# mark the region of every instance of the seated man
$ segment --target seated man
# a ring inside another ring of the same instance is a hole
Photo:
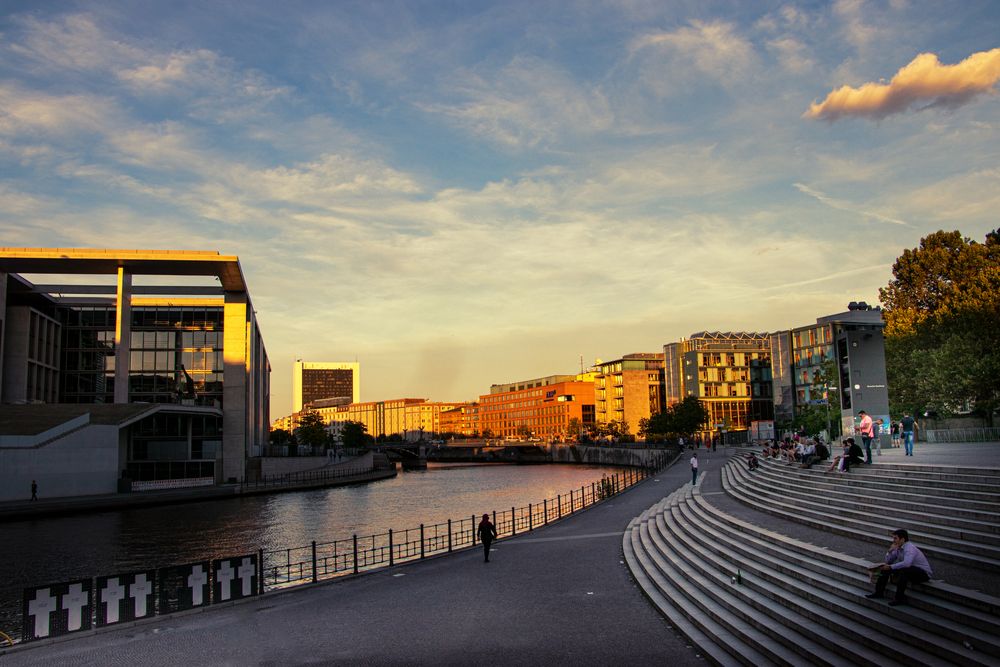
[[[829,450],[825,444],[817,439],[810,447],[812,451],[803,461],[801,467],[808,469],[815,463],[819,461],[823,461],[829,458],[830,454]]]
[[[905,593],[909,583],[922,583],[928,581],[933,573],[925,556],[908,538],[908,531],[904,529],[897,529],[891,533],[892,537],[891,547],[885,556],[883,564],[869,569],[880,573],[876,582],[876,591],[865,596],[870,599],[880,599],[884,597],[885,590],[893,574],[897,576],[895,595],[889,606],[897,606],[906,603]]]
[[[754,453],[750,452],[747,462],[748,464],[748,469],[751,471],[755,470],[759,468],[759,461]]]
[[[866,456],[864,451],[859,444],[855,443],[854,439],[849,437],[847,441],[849,445],[847,464],[844,471],[849,471],[849,467],[852,465],[858,465],[866,462]]]

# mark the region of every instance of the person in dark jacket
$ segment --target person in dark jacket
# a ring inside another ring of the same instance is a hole
[[[497,536],[496,530],[494,526],[491,522],[488,514],[484,513],[481,521],[478,527],[478,536],[484,548],[484,562],[489,562],[489,556],[491,543]]]

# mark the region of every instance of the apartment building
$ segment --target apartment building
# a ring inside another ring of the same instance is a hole
[[[660,353],[631,353],[612,361],[598,361],[595,365],[595,415],[597,424],[623,420],[628,424],[630,433],[636,434],[640,419],[645,419],[664,410],[666,405],[663,389],[664,375],[664,355]]]

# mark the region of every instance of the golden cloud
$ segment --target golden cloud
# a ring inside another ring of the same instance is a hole
[[[943,65],[934,53],[921,53],[897,73],[888,84],[869,82],[856,89],[846,85],[829,93],[821,103],[812,103],[802,117],[834,121],[842,117],[855,116],[879,119],[904,111],[916,104],[927,101],[925,108],[932,106],[957,107],[968,102],[977,95],[992,91],[1000,76],[1000,47],[992,50],[975,53],[956,65]]]

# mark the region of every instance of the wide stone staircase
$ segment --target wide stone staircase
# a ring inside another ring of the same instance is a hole
[[[873,563],[775,532],[722,511],[700,492],[704,476],[694,488],[688,483],[631,521],[622,541],[627,563],[641,588],[668,620],[717,664],[777,665],[1000,665],[1000,598],[935,580],[908,590],[909,605],[894,607],[863,597],[873,590],[866,568]],[[724,493],[771,515],[886,547],[888,531],[903,525],[933,563],[940,558],[961,564],[976,563],[974,572],[990,577],[1000,563],[1000,471],[899,464],[858,468],[847,474],[825,473],[824,463],[809,471],[768,460],[760,470],[749,472],[742,457],[734,457],[721,469]]]

